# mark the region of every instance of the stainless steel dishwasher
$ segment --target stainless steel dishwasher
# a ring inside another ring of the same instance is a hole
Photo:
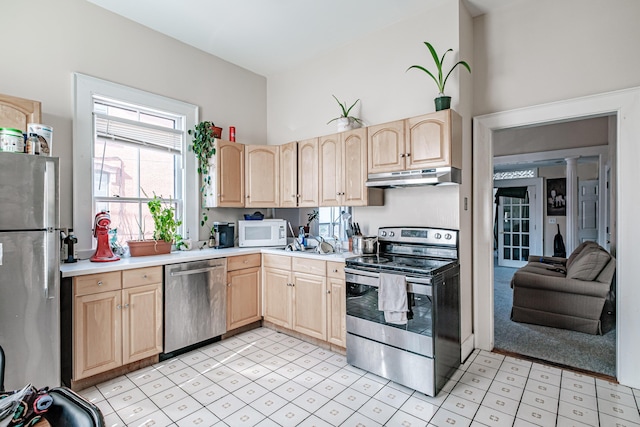
[[[164,305],[164,351],[165,355],[224,334],[226,330],[226,259],[222,258],[168,265],[165,266]]]

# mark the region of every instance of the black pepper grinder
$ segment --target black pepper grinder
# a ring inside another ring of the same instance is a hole
[[[77,237],[71,233],[73,231],[71,230],[70,229],[70,234],[65,237],[64,242],[68,249],[67,250],[67,259],[63,261],[66,263],[73,263],[77,262],[77,260],[75,256],[75,246],[77,243]]]

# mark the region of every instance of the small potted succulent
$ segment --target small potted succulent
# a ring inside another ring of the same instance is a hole
[[[359,100],[358,98],[350,107],[346,108],[346,103],[342,103],[333,95],[332,95],[341,108],[341,115],[327,122],[327,124],[337,121],[338,128],[338,132],[340,132],[353,129],[360,126],[363,122],[358,118],[350,115],[350,113],[353,108]]]
[[[440,58],[432,45],[428,42],[424,42],[428,49],[435,63],[437,70],[437,76],[425,68],[419,65],[411,65],[406,71],[413,69],[417,69],[425,72],[436,82],[439,92],[439,96],[435,100],[435,105],[436,111],[444,110],[450,108],[451,97],[445,96],[444,91],[447,80],[455,68],[460,65],[464,66],[471,74],[471,69],[467,62],[463,61],[459,61],[453,65],[444,78],[443,77],[443,63],[448,52],[452,52],[454,49],[448,49]]]

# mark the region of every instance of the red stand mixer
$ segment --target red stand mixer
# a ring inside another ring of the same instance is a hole
[[[109,240],[109,227],[111,222],[109,213],[104,211],[103,211],[95,215],[94,235],[97,239],[97,246],[96,251],[93,256],[91,256],[90,261],[95,262],[107,262],[121,260],[118,256],[114,255],[111,248]]]

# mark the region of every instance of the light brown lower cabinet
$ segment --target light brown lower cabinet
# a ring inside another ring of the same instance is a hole
[[[249,255],[237,256],[227,258],[227,332],[237,328],[260,320],[262,316],[261,303],[261,284],[260,275],[261,254],[251,254]]]
[[[123,271],[74,277],[73,284],[73,379],[77,380],[99,374],[129,363],[162,353],[162,267],[150,267]]]
[[[344,271],[344,263],[269,254],[263,254],[264,276],[264,319],[270,322],[320,340],[342,347],[346,345],[346,330],[345,326],[346,306]]]

